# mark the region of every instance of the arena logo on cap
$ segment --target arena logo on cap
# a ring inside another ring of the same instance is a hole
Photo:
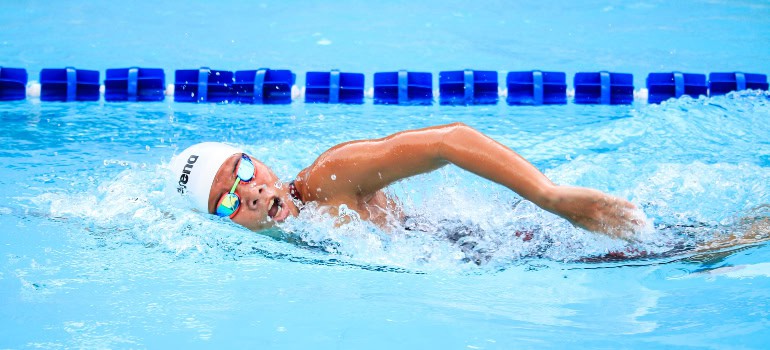
[[[186,184],[188,183],[190,174],[195,162],[197,161],[198,157],[197,155],[191,155],[188,159],[186,164],[183,169],[182,173],[179,178],[179,183],[178,181],[179,186],[177,189],[179,193],[184,193],[186,189]]]

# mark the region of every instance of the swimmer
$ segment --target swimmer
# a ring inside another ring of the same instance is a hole
[[[506,187],[543,209],[563,217],[577,227],[623,239],[629,239],[645,225],[643,214],[630,202],[594,189],[556,185],[529,162],[512,150],[465,124],[455,123],[419,129],[404,131],[379,139],[353,141],[340,144],[324,152],[309,166],[303,170],[288,185],[284,185],[267,165],[234,147],[220,143],[208,142],[191,146],[172,159],[171,166],[177,191],[190,199],[197,210],[223,217],[229,217],[232,221],[255,231],[269,228],[291,216],[297,216],[303,205],[312,202],[336,216],[338,208],[344,205],[358,213],[361,218],[384,228],[395,220],[403,221],[404,216],[397,202],[387,196],[383,190],[391,184],[405,178],[433,171],[449,164],[454,165]]]

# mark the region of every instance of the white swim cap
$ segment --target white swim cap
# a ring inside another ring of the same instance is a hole
[[[234,154],[243,152],[242,150],[222,143],[212,142],[205,142],[192,145],[176,156],[171,161],[170,167],[174,174],[174,182],[178,192],[190,198],[196,209],[208,214],[208,201],[211,188],[217,172],[226,159]]]

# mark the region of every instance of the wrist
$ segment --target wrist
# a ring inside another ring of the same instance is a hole
[[[558,208],[563,199],[561,187],[556,185],[550,185],[539,189],[535,203],[542,208],[550,212],[557,213],[559,212]]]

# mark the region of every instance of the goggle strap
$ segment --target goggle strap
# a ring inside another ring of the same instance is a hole
[[[233,186],[232,187],[229,193],[234,193],[236,188],[240,182],[240,177],[237,176]]]

